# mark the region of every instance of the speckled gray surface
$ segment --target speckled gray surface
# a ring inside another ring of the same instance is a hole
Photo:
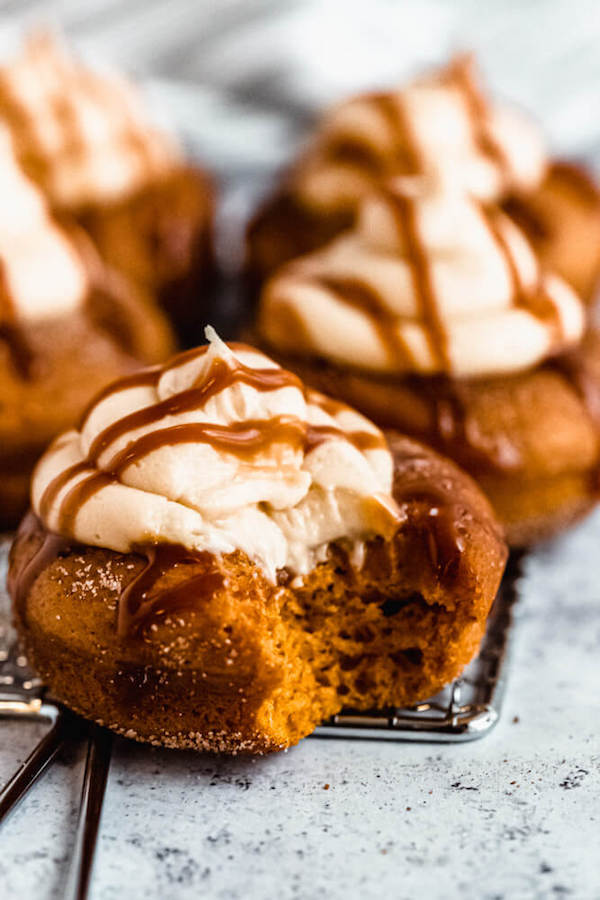
[[[107,793],[92,893],[94,900],[129,898],[309,898],[508,898],[600,897],[600,562],[600,512],[570,534],[533,554],[527,561],[522,606],[503,717],[495,731],[480,742],[450,746],[309,739],[286,754],[258,760],[225,759],[150,750],[123,741],[117,744]],[[21,900],[60,897],[71,838],[81,774],[81,755],[56,766],[1,830],[0,879],[6,897]],[[0,778],[25,754],[29,727],[0,724]]]

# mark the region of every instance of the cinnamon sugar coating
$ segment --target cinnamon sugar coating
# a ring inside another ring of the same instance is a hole
[[[395,463],[394,494],[406,515],[393,540],[374,539],[366,545],[363,564],[340,546],[332,546],[329,557],[299,582],[282,573],[278,584],[272,584],[242,552],[176,566],[164,572],[156,587],[161,596],[182,597],[183,582],[202,583],[208,568],[218,567],[220,577],[209,592],[153,611],[137,631],[124,636],[116,630],[123,589],[141,575],[145,565],[144,556],[76,546],[48,559],[15,604],[16,623],[28,656],[56,696],[81,713],[131,738],[165,746],[225,752],[265,753],[292,745],[341,708],[363,709],[408,703],[427,697],[457,675],[476,652],[504,567],[507,551],[489,506],[472,481],[452,464],[405,437],[389,437]],[[13,597],[47,534],[36,519],[26,519],[12,549],[10,577]]]

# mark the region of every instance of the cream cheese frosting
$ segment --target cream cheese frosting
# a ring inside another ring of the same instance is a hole
[[[358,96],[342,103],[327,113],[313,141],[290,175],[289,188],[301,205],[320,213],[339,213],[353,210],[357,201],[383,179],[397,175],[422,175],[455,185],[481,199],[496,200],[511,190],[532,190],[541,182],[546,168],[546,154],[540,131],[529,119],[510,106],[491,104],[480,90],[472,57],[460,57],[439,72],[395,90]]]
[[[86,413],[80,428],[58,437],[38,463],[32,482],[32,507],[48,529],[83,543],[125,552],[164,542],[218,555],[242,549],[273,581],[281,568],[302,576],[324,558],[330,541],[345,541],[351,546],[376,534],[390,535],[398,526],[399,512],[392,498],[392,459],[384,437],[372,423],[348,407],[305,388],[299,379],[258,351],[244,345],[226,345],[208,328],[209,346],[182,354],[167,364],[128,377],[105,391]]]
[[[397,178],[362,202],[354,229],[338,237],[326,247],[284,266],[266,285],[260,302],[259,325],[262,334],[275,349],[293,354],[309,354],[351,367],[389,374],[444,374],[460,377],[490,376],[515,372],[531,367],[577,342],[585,329],[583,303],[560,277],[542,271],[534,252],[520,229],[496,207],[487,206],[462,191],[447,189],[423,179]]]
[[[54,206],[72,208],[121,199],[172,168],[180,159],[180,152],[170,138],[152,126],[145,116],[141,101],[132,86],[116,75],[91,71],[67,54],[57,40],[46,33],[29,38],[20,57],[0,69],[0,118],[11,130],[21,162],[26,172],[41,186]]]
[[[35,185],[23,174],[15,157],[10,134],[0,126],[0,253],[0,322],[31,321],[68,314],[82,305],[88,292],[88,280],[83,261],[69,238],[51,219],[44,197]]]

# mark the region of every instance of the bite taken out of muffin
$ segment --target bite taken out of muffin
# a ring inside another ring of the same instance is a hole
[[[458,675],[477,650],[505,566],[506,546],[489,504],[469,477],[432,451],[397,432],[386,435],[350,407],[305,387],[299,378],[250,346],[224,344],[211,332],[209,344],[118,381],[99,395],[78,427],[57,438],[39,462],[32,482],[32,510],[21,524],[11,554],[9,581],[17,627],[28,657],[56,697],[81,714],[139,741],[216,751],[260,753],[285,748],[311,732],[321,721],[341,710],[392,707],[426,698]]]

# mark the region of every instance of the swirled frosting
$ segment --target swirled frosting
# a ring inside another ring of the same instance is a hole
[[[512,189],[531,190],[541,181],[546,167],[545,149],[538,129],[519,112],[507,106],[490,104],[480,89],[472,57],[460,57],[440,71],[397,90],[361,95],[340,104],[326,115],[313,141],[290,175],[289,188],[303,206],[321,213],[338,213],[353,210],[357,201],[385,178],[398,175],[423,175],[453,184],[483,200],[496,200]]]
[[[515,372],[532,366],[580,340],[584,326],[583,305],[571,288],[559,277],[543,272],[529,243],[517,226],[496,207],[487,206],[462,192],[434,189],[419,179],[398,178],[362,203],[355,227],[319,251],[287,264],[267,283],[260,302],[259,327],[266,340],[279,351],[323,357],[348,366],[384,373],[446,374],[469,377]]]
[[[0,118],[11,130],[20,160],[25,170],[43,189],[55,207],[76,208],[100,202],[109,202],[127,195],[169,170],[179,161],[179,152],[170,139],[151,125],[144,114],[141,101],[132,87],[114,74],[93,72],[69,56],[57,41],[47,34],[31,37],[19,58],[0,69]]]
[[[145,546],[164,543],[179,544],[191,550],[221,554],[241,549],[273,579],[282,567],[303,575],[322,559],[330,541],[358,542],[374,534],[388,534],[397,528],[399,512],[391,497],[392,459],[383,435],[373,424],[349,408],[304,388],[299,379],[259,352],[242,344],[229,348],[208,328],[209,346],[184,353],[167,364],[124,379],[105,391],[87,412],[80,428],[60,436],[37,464],[32,483],[32,506],[48,529],[83,543],[126,552]]]
[[[18,321],[32,321],[59,315],[66,315],[83,304],[88,291],[88,280],[82,260],[66,234],[57,227],[50,217],[44,197],[34,184],[23,174],[15,158],[10,134],[0,126],[0,274],[0,324]]]

